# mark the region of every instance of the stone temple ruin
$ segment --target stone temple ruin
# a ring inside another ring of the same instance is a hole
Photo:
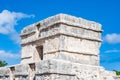
[[[21,58],[22,59],[20,64],[15,65],[7,67],[4,67],[0,68],[0,80],[120,80],[120,79],[115,73],[110,71],[106,71],[103,67],[99,66],[99,60],[100,62],[99,55],[100,51],[99,50],[101,43],[101,32],[102,32],[101,28],[101,24],[91,21],[89,21],[85,19],[75,17],[70,15],[63,14],[60,14],[53,16],[41,21],[34,24],[28,26],[23,29],[20,36],[21,36],[22,41],[21,42],[22,49]]]

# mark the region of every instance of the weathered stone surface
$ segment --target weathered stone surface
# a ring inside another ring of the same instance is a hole
[[[99,65],[99,50],[101,39],[101,25],[98,23],[97,23],[80,18],[64,14],[58,14],[58,15],[51,17],[31,25],[23,29],[23,30],[21,34],[22,42],[21,41],[22,47],[22,57],[21,55],[22,60],[21,63],[28,63],[33,61],[40,60],[38,56],[40,55],[39,51],[37,51],[36,47],[41,46],[43,46],[43,58],[44,60],[49,59],[62,59],[70,61],[84,64]],[[37,44],[40,43],[39,45]]]
[[[49,59],[51,60],[46,60],[39,62],[36,63],[36,80],[53,80],[51,79],[56,80],[117,80],[117,79],[119,80],[118,76],[117,78],[114,72],[106,71],[101,67],[97,66],[94,66],[82,64],[76,63],[72,63],[68,61],[53,59],[55,60]]]
[[[15,80],[29,80],[28,76],[29,74],[29,65],[25,64],[21,64],[23,65],[17,65],[15,66],[15,70],[14,77],[15,75]]]
[[[18,64],[20,65],[16,65],[15,68],[15,75],[28,75],[29,73],[29,65],[27,64]]]
[[[0,69],[0,80],[9,80],[10,78],[9,74],[10,76],[10,69],[7,67],[3,67],[1,68]]]
[[[54,74],[52,77],[56,78],[56,75],[60,76],[60,75],[62,76],[63,74],[63,77],[59,77],[58,80],[67,80],[71,79],[69,80],[99,80],[99,67],[95,66],[85,65],[76,63],[72,63],[68,61],[60,60],[49,60],[45,61],[36,63],[36,72],[37,70],[36,74],[38,75],[35,75],[40,77],[38,78],[43,78],[43,76],[48,75]],[[64,79],[64,76],[66,76],[66,78]],[[49,78],[51,77],[49,76],[48,76]],[[47,80],[46,78],[45,80]],[[51,78],[50,80],[52,80]]]
[[[85,19],[79,18],[65,14],[59,14],[54,16],[53,16],[41,21],[28,26],[23,29],[20,36],[21,36],[22,41],[21,42],[22,49],[21,54],[21,64],[15,65],[13,66],[0,68],[0,80],[120,80],[120,77],[116,76],[116,74],[115,73],[110,71],[106,71],[103,67],[99,66],[99,55],[100,51],[99,50],[101,43],[101,32],[102,32],[101,28],[101,24],[91,21]]]

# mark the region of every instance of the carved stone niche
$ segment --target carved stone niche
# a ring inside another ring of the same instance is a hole
[[[10,68],[10,80],[15,80],[15,75],[14,77],[15,71],[15,67],[13,66],[11,67]]]
[[[43,46],[38,46],[36,47],[38,58],[38,60],[43,60]]]
[[[29,66],[30,67],[29,74],[29,80],[35,80],[35,63],[30,63]]]

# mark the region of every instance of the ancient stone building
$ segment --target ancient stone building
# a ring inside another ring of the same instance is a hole
[[[21,42],[22,49],[21,58],[22,59],[20,64],[8,67],[6,67],[0,68],[0,80],[120,80],[120,78],[116,76],[115,72],[105,71],[103,67],[99,66],[99,60],[100,62],[99,55],[100,51],[99,50],[101,43],[101,34],[102,30],[101,28],[101,24],[91,21],[89,21],[85,19],[75,17],[70,15],[63,14],[60,14],[53,16],[41,21],[28,26],[23,29],[20,36],[21,36],[22,41]]]

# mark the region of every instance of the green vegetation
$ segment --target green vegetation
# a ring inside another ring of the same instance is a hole
[[[4,61],[1,61],[0,59],[0,67],[3,67],[7,65],[8,64]]]
[[[112,70],[116,72],[116,75],[120,76],[120,71],[114,70]]]

